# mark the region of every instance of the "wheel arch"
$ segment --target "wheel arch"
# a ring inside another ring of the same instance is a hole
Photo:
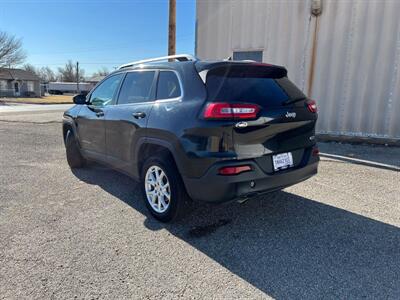
[[[79,137],[78,137],[75,125],[73,121],[69,119],[65,119],[63,120],[62,129],[64,145],[66,141],[66,137],[68,130],[71,130],[74,135],[79,143]]]
[[[138,141],[134,155],[134,161],[136,162],[136,166],[134,172],[136,177],[140,177],[140,173],[144,163],[146,159],[153,155],[157,153],[166,155],[171,157],[176,166],[178,170],[181,174],[181,167],[179,158],[175,148],[170,142],[157,138],[143,137]]]

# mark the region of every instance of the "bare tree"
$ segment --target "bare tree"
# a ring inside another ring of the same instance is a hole
[[[32,65],[28,63],[29,64],[24,64],[23,68],[24,70],[33,74],[38,75],[38,70]]]
[[[53,82],[57,80],[57,78],[55,74],[52,69],[47,66],[40,68],[40,69],[38,73],[39,76],[43,82]]]
[[[110,74],[110,71],[105,67],[103,67],[101,68],[97,71],[93,73],[93,77],[102,76],[106,76]]]
[[[4,31],[0,31],[0,67],[6,67],[20,64],[25,61],[26,55],[22,48],[22,44],[21,40],[17,38],[13,35],[11,35]]]
[[[47,66],[45,67],[40,68],[36,68],[31,64],[28,63],[23,65],[22,69],[36,75],[40,78],[42,82],[50,82],[58,80],[55,74],[51,68]]]
[[[77,81],[76,74],[76,67],[74,63],[70,60],[69,60],[64,67],[62,67],[58,68],[59,77],[61,81],[68,82],[75,82]],[[79,68],[79,80],[82,81],[84,80],[84,70],[81,68]]]

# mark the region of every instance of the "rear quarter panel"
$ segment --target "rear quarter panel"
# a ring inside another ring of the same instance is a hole
[[[203,175],[210,165],[222,159],[232,159],[232,130],[229,126],[225,127],[219,122],[212,122],[201,120],[199,116],[205,102],[207,94],[204,84],[193,65],[187,65],[183,62],[182,67],[176,69],[180,77],[183,87],[183,94],[181,99],[172,101],[162,100],[158,101],[154,104],[149,117],[147,125],[147,135],[149,140],[156,139],[165,141],[170,145],[173,150],[170,149],[174,157],[181,174],[188,177],[199,177]]]

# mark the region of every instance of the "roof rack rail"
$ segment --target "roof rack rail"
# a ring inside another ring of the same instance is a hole
[[[161,57],[154,58],[136,61],[125,64],[122,65],[117,68],[120,69],[132,66],[139,64],[141,64],[153,62],[168,60],[172,60],[185,61],[195,61],[198,59],[197,58],[191,55],[187,54],[180,54],[176,55],[173,55]]]

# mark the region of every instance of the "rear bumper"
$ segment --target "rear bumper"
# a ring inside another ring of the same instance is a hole
[[[319,158],[311,156],[307,164],[299,168],[290,169],[270,174],[266,174],[257,164],[254,160],[244,160],[233,163],[219,163],[210,168],[206,174],[200,178],[183,178],[189,196],[194,200],[210,202],[224,202],[236,199],[251,197],[263,193],[270,192],[287,187],[305,180],[309,178],[317,173]],[[244,165],[248,164],[252,166],[253,170],[251,171],[232,176],[224,176],[218,175],[218,169],[224,166]]]

